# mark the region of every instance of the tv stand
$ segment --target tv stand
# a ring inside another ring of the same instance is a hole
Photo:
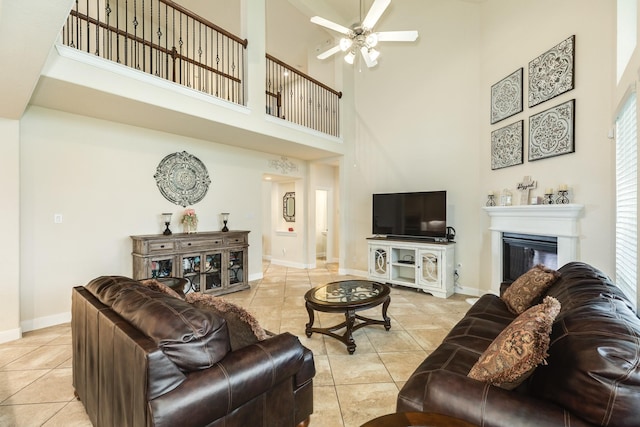
[[[437,297],[446,298],[454,294],[454,243],[446,242],[430,242],[423,239],[411,239],[390,237],[386,238],[378,237],[368,238],[369,256],[368,279],[398,285],[416,288]]]

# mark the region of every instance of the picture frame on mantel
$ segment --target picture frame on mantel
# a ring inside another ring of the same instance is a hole
[[[523,163],[523,120],[521,120],[496,130],[491,133],[491,169],[495,170],[516,165]]]
[[[491,118],[490,123],[494,124],[523,111],[523,68],[521,67],[495,84],[491,88]]]
[[[568,101],[534,115],[529,118],[529,145],[528,160],[533,161],[575,152],[575,136],[574,132],[575,122],[575,99]]]
[[[572,35],[544,53],[531,61],[528,66],[529,79],[528,102],[528,106],[532,107],[553,98],[574,88],[575,35]]]

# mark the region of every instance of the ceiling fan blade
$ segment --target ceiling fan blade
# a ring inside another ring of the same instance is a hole
[[[372,29],[391,2],[391,0],[375,0],[362,23],[362,27],[369,29]]]
[[[366,47],[363,46],[360,50],[363,58],[368,68],[369,68],[373,67],[377,65],[377,61],[373,60],[370,56]]]
[[[323,52],[318,55],[317,56],[318,59],[325,59],[340,51],[341,51],[340,45],[337,45]]]
[[[408,31],[392,31],[380,32],[376,33],[379,42],[400,41],[415,41],[418,36],[418,32],[414,30]]]
[[[319,16],[315,16],[310,19],[311,22],[324,27],[340,33],[345,35],[349,34],[351,30],[345,27],[328,20]]]

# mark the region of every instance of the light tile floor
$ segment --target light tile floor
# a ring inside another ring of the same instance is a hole
[[[303,344],[313,351],[317,373],[314,379],[314,413],[311,418],[311,427],[356,427],[373,418],[395,411],[396,397],[399,390],[419,363],[438,345],[449,330],[470,308],[462,294],[444,300],[407,288],[393,287],[388,314],[391,318],[391,330],[386,332],[382,326],[370,326],[357,330],[354,335],[357,348],[353,355],[349,355],[342,343],[330,337],[314,334],[309,338],[303,333],[308,317],[304,304],[303,294],[312,287],[332,281],[349,279],[355,277],[337,275],[337,264],[325,264],[319,261],[318,268],[310,270],[295,269],[264,263],[264,279],[252,283],[251,289],[225,296],[229,300],[245,307],[257,317],[265,329],[275,332],[288,331],[298,336]],[[83,407],[73,396],[71,354],[71,335],[69,323],[26,333],[22,339],[0,345],[0,426],[91,426]],[[331,326],[344,320],[344,315],[319,313],[315,321],[322,326]],[[380,306],[358,314],[380,319]]]

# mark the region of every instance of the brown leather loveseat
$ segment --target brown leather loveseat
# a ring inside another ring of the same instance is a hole
[[[313,392],[312,381],[315,371],[312,353],[293,335],[284,332],[231,351],[228,323],[214,312],[142,285],[134,280],[117,276],[104,276],[94,280],[85,287],[74,287],[72,294],[73,384],[94,426],[140,427],[145,426],[262,426],[266,427],[306,425],[313,410]]]
[[[619,426],[623,427],[640,426],[640,320],[628,299],[604,274],[587,264],[572,262],[559,269],[561,276],[542,296],[552,296],[561,303],[561,310],[553,322],[546,364],[539,365],[525,381],[514,389],[509,390],[466,377],[472,367],[498,334],[515,318],[498,296],[488,294],[481,297],[450,332],[439,347],[423,361],[400,391],[397,401],[397,412],[414,411],[433,412],[453,416],[483,427]]]

